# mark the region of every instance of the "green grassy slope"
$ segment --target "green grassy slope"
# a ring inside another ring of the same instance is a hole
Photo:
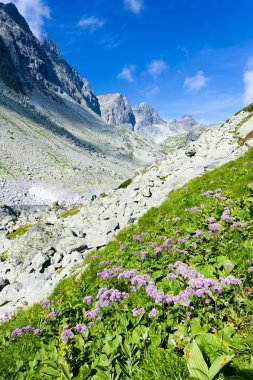
[[[192,181],[180,189],[169,194],[169,198],[158,208],[153,208],[139,220],[138,225],[132,225],[119,233],[114,241],[108,244],[104,250],[90,254],[85,263],[88,267],[79,280],[74,276],[61,282],[50,297],[54,304],[49,304],[43,309],[40,304],[18,313],[15,317],[0,326],[0,379],[88,379],[99,380],[108,379],[161,380],[194,378],[199,380],[218,379],[253,379],[252,301],[253,223],[253,149],[250,149],[244,156]],[[43,330],[33,332],[30,328],[16,331],[16,337],[10,337],[14,329],[30,326]],[[57,311],[55,317],[47,314]],[[196,343],[201,352],[196,352]],[[206,371],[214,363],[212,370]],[[191,361],[199,359],[197,364]]]

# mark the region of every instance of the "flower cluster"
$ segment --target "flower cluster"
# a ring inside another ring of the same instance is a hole
[[[93,319],[97,318],[100,313],[102,308],[109,307],[110,303],[114,304],[118,302],[123,301],[129,294],[125,292],[121,292],[117,289],[113,289],[101,288],[98,293],[96,297],[96,299],[99,301],[95,303],[95,308],[86,312],[86,316],[89,321]]]
[[[230,216],[230,212],[231,213],[229,208],[225,207],[222,214],[221,219],[221,220],[226,222],[229,221],[234,221],[235,219],[235,218]]]
[[[15,339],[22,336],[24,334],[30,332],[32,332],[34,336],[35,335],[42,334],[43,331],[40,329],[33,327],[30,325],[29,325],[22,328],[17,328],[12,332],[11,337]]]
[[[174,265],[170,264],[169,268],[175,271],[167,274],[167,279],[172,281],[179,280],[183,283],[187,282],[186,283],[186,288],[177,295],[173,294],[164,294],[164,292],[159,292],[156,286],[152,283],[146,286],[146,293],[150,298],[154,299],[155,303],[165,303],[169,305],[173,305],[177,303],[187,307],[191,304],[191,297],[196,296],[199,298],[203,298],[205,295],[210,297],[219,294],[223,293],[223,288],[228,285],[240,285],[242,281],[238,279],[231,275],[225,278],[220,277],[218,281],[211,278],[206,278],[201,274],[196,271],[193,267],[187,265],[181,261],[177,261]]]
[[[132,310],[132,314],[135,318],[136,317],[145,312],[145,309],[143,308],[138,308],[140,309],[135,308]]]
[[[235,228],[233,229],[239,228],[243,228],[247,227],[247,223],[235,222],[231,225],[231,228]]]
[[[142,241],[142,239],[145,234],[146,233],[142,233],[138,235],[133,235],[133,240],[138,243],[141,243]]]
[[[41,305],[42,309],[47,309],[45,308],[49,305],[54,305],[55,302],[51,300],[47,299],[43,301],[42,301]]]
[[[110,278],[111,277],[115,277],[119,274],[117,273],[122,270],[122,267],[120,266],[116,266],[110,269],[108,268],[104,268],[102,272],[97,273],[97,277],[98,276],[101,278],[106,280]]]
[[[92,303],[93,297],[91,296],[85,296],[83,299],[83,303],[88,304],[86,305],[91,305]]]
[[[56,318],[57,318],[59,313],[60,313],[60,310],[56,310],[58,311],[53,311],[49,313],[46,317],[47,319]]]
[[[74,333],[70,330],[68,325],[63,327],[63,332],[61,334],[61,338],[63,343],[66,343],[68,340],[73,338],[74,337]]]

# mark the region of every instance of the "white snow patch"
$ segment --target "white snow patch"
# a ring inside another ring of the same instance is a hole
[[[43,202],[47,204],[49,203],[53,203],[57,201],[57,198],[55,194],[51,191],[38,186],[34,186],[29,189],[29,194],[35,201],[39,202]]]

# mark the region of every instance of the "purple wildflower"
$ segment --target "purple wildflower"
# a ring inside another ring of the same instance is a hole
[[[157,310],[154,308],[149,312],[148,316],[149,318],[153,318],[157,316]]]
[[[97,277],[98,276],[101,278],[106,280],[110,278],[112,273],[111,274],[111,270],[107,268],[104,268],[102,272],[97,273]]]
[[[33,328],[32,330],[34,335],[42,334],[44,332],[42,330],[37,328]]]
[[[135,308],[132,310],[132,314],[135,318],[136,317],[145,312],[145,309],[144,308],[140,308],[140,309]]]
[[[47,299],[43,301],[42,301],[41,305],[42,309],[47,309],[45,308],[49,305],[54,305],[55,302],[51,300]]]
[[[142,252],[141,253],[141,257],[144,258],[150,253],[148,251],[144,251]]]
[[[69,326],[65,326],[64,330],[61,335],[62,342],[65,343],[70,339],[72,339],[74,337],[74,333],[67,327]]]
[[[77,324],[75,328],[75,332],[82,334],[86,333],[87,329],[86,326],[85,326],[81,324]]]
[[[86,312],[86,316],[89,321],[98,316],[100,312],[100,308],[96,308],[92,310]]]
[[[141,243],[142,242],[142,238],[145,234],[146,233],[142,233],[138,235],[133,235],[133,240],[138,243]]]
[[[147,274],[139,274],[132,278],[131,283],[133,285],[138,285],[139,288],[145,285],[150,281],[151,281],[150,275],[149,277]]]
[[[210,217],[205,221],[209,224],[214,223],[216,222],[216,218],[212,217]]]
[[[92,303],[92,301],[93,297],[91,296],[85,296],[83,299],[83,303],[88,304],[86,305],[91,305]]]
[[[162,247],[161,246],[156,248],[155,247],[154,251],[156,254],[161,253],[162,253]]]
[[[129,269],[131,270],[126,270],[118,275],[118,279],[120,280],[130,278],[135,276],[136,272],[136,270],[134,269]]]
[[[231,228],[243,228],[247,227],[247,223],[235,222],[231,225]]]
[[[173,281],[177,279],[177,275],[173,274],[175,273],[170,273],[165,277],[168,279]]]
[[[56,311],[53,311],[49,313],[46,317],[48,319],[53,318],[57,318],[57,317],[60,312],[60,310]]]
[[[210,223],[208,227],[211,233],[219,233],[220,224],[216,223]]]
[[[15,339],[16,338],[22,336],[23,332],[21,328],[17,328],[12,332],[11,337]]]

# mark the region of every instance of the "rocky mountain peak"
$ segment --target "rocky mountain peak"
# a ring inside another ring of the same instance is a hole
[[[43,46],[46,51],[59,56],[61,55],[59,50],[57,46],[53,41],[46,38],[45,38],[43,42]]]
[[[64,92],[69,96],[80,104],[89,107],[100,116],[100,110],[98,100],[89,85],[88,81],[80,76],[62,57],[59,50],[53,41],[46,40],[42,43],[34,36],[25,20],[20,14],[14,4],[6,4],[0,3],[0,52],[1,56],[0,67],[0,79],[12,89],[16,91],[29,95],[35,87],[42,89],[45,91],[49,90],[60,94]]]
[[[114,94],[109,94],[98,96],[101,112],[101,118],[109,124],[121,126],[125,127],[130,130],[134,130],[135,122],[135,117],[132,109],[127,98],[118,92]]]
[[[7,21],[6,16],[7,15],[24,30],[29,33],[31,33],[29,26],[26,21],[24,17],[20,14],[18,10],[14,4],[10,2],[11,3],[5,4],[0,2],[0,24],[1,22],[5,22]]]
[[[161,124],[166,124],[166,121],[163,120],[155,109],[150,105],[147,103],[143,102],[141,103],[135,107],[133,107],[133,111],[136,119],[137,128],[138,127],[146,125]]]
[[[188,125],[190,127],[194,126],[198,124],[194,118],[193,119],[192,115],[191,115],[186,114],[182,116],[180,120],[181,121],[185,123],[185,125]]]

